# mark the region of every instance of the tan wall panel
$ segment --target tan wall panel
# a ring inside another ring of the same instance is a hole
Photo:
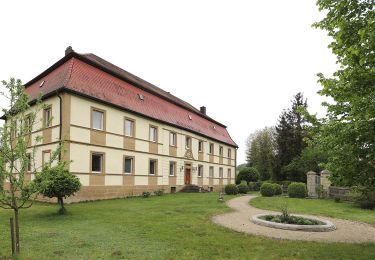
[[[103,175],[90,174],[90,186],[104,186],[105,184],[105,175]]]
[[[123,145],[124,149],[131,150],[135,150],[135,146],[136,140],[134,138],[124,137],[123,138]]]
[[[108,186],[112,186],[123,185],[123,177],[122,175],[118,176],[110,175],[106,175],[105,178],[105,185]]]
[[[90,143],[93,144],[102,145],[106,145],[106,133],[102,131],[91,130],[90,133]]]
[[[137,185],[148,185],[148,176],[135,176],[134,181],[136,186]]]

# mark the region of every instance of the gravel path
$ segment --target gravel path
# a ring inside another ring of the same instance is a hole
[[[212,218],[213,222],[236,231],[279,239],[314,241],[339,242],[354,243],[375,242],[375,226],[370,224],[326,217],[319,216],[320,218],[331,221],[336,227],[336,231],[326,232],[316,232],[294,231],[284,230],[266,227],[254,224],[250,220],[253,215],[268,213],[276,213],[272,211],[259,209],[251,206],[248,202],[257,196],[248,195],[235,198],[228,201],[226,205],[235,210],[234,212],[217,215]]]

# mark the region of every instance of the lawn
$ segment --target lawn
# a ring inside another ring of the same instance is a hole
[[[334,258],[365,259],[375,259],[375,244],[336,244],[279,240],[238,233],[213,224],[209,218],[213,215],[229,211],[225,204],[217,201],[218,193],[202,194],[183,194],[179,193],[160,197],[119,199],[68,205],[69,215],[61,216],[56,214],[57,206],[39,203],[21,212],[21,259],[109,259],[113,258],[140,259],[288,259],[330,259]],[[10,211],[0,210],[0,256],[9,256],[9,230],[8,226]]]
[[[375,210],[368,210],[362,209],[358,207],[352,203],[346,202],[342,202],[338,203],[331,199],[303,199],[283,197],[277,196],[279,197],[258,197],[252,200],[251,200],[250,204],[257,208],[273,210],[280,211],[282,206],[287,205],[288,209],[291,213],[296,213],[325,216],[344,219],[365,222],[372,224],[375,224]]]

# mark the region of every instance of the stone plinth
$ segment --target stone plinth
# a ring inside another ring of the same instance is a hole
[[[312,171],[308,171],[310,172],[307,172],[307,186],[308,196],[314,198],[318,197],[318,195],[316,191],[317,186],[321,184],[317,182],[318,177],[319,177],[316,172]]]

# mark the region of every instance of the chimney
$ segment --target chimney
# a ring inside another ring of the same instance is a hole
[[[206,107],[205,106],[201,106],[200,108],[200,112],[205,115],[206,115]]]
[[[74,52],[74,51],[71,46],[68,46],[65,51],[65,56],[66,56],[71,53]]]

